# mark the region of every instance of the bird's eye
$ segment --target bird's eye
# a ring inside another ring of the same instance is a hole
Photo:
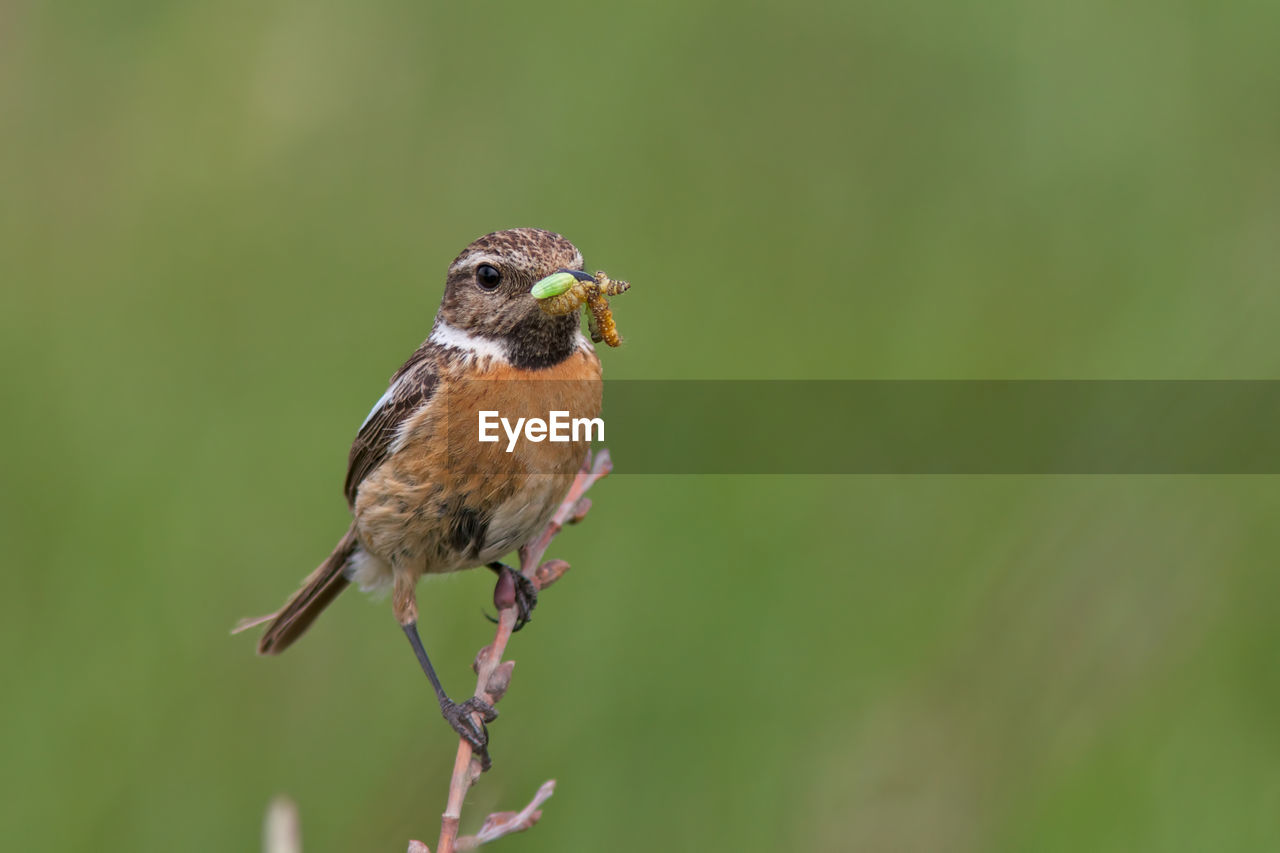
[[[487,290],[495,290],[501,282],[502,277],[500,271],[492,265],[486,264],[482,264],[476,270],[476,281],[481,288]]]

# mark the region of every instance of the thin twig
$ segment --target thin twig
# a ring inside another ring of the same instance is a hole
[[[454,849],[458,851],[471,850],[495,839],[531,828],[541,817],[539,806],[553,794],[555,789],[555,780],[548,780],[539,788],[531,802],[519,812],[502,812],[490,814],[477,834],[457,838]]]
[[[490,816],[478,835],[457,838],[462,805],[466,794],[481,772],[480,761],[473,756],[470,744],[460,738],[436,853],[453,853],[457,850],[467,850],[510,833],[530,828],[542,814],[538,807],[554,790],[554,780],[545,783],[528,807],[518,813],[498,813]],[[594,459],[588,454],[566,497],[542,533],[519,550],[521,573],[541,591],[560,577],[569,567],[563,560],[540,562],[552,540],[566,524],[580,521],[590,507],[590,501],[582,496],[598,480],[608,474],[612,466],[607,450],[601,449]],[[502,657],[518,616],[515,606],[500,610],[494,641],[478,653],[475,663],[477,674],[476,694],[491,704],[497,702],[505,692],[513,663],[503,664]],[[410,851],[426,850],[420,842],[411,842]]]

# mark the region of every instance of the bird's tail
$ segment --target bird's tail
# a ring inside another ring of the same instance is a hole
[[[278,612],[253,619],[244,620],[234,629],[236,633],[269,621],[270,625],[260,639],[257,650],[261,655],[273,655],[282,652],[304,633],[315,619],[350,583],[343,573],[344,567],[358,546],[354,523],[336,546],[331,555],[308,576],[303,585]]]

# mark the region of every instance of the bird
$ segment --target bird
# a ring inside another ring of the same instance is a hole
[[[392,610],[436,696],[441,714],[488,768],[488,723],[496,719],[496,709],[477,695],[458,703],[447,696],[418,632],[417,582],[424,576],[486,566],[516,585],[517,627],[524,626],[536,601],[536,588],[522,575],[499,560],[543,530],[568,491],[590,445],[583,434],[571,435],[568,441],[523,441],[511,450],[508,441],[479,440],[479,413],[570,412],[573,417],[598,418],[602,403],[602,366],[592,344],[581,331],[577,312],[557,317],[542,311],[532,292],[537,282],[565,272],[582,282],[595,279],[583,270],[583,254],[559,233],[533,228],[514,228],[484,235],[463,249],[448,267],[442,300],[428,337],[396,372],[358,430],[349,453],[344,493],[353,520],[330,554],[276,613],[244,623],[242,628],[269,622],[256,647],[260,655],[277,655],[295,642],[346,587],[354,584],[367,591],[390,588]]]

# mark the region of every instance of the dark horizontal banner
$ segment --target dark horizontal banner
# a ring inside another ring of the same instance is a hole
[[[607,381],[603,388],[604,445],[609,447],[618,473],[664,474],[1280,474],[1280,381],[716,381]],[[484,445],[482,457],[471,456],[477,437],[476,417],[461,412],[449,428],[453,460],[485,459],[476,466],[501,474],[521,453],[507,454],[508,436],[495,426],[500,441]],[[475,394],[481,399],[512,399],[486,389]],[[567,385],[554,399],[578,400]],[[538,467],[527,453],[519,464],[526,471]],[[526,416],[540,408],[530,402]],[[528,447],[523,433],[516,446]]]

